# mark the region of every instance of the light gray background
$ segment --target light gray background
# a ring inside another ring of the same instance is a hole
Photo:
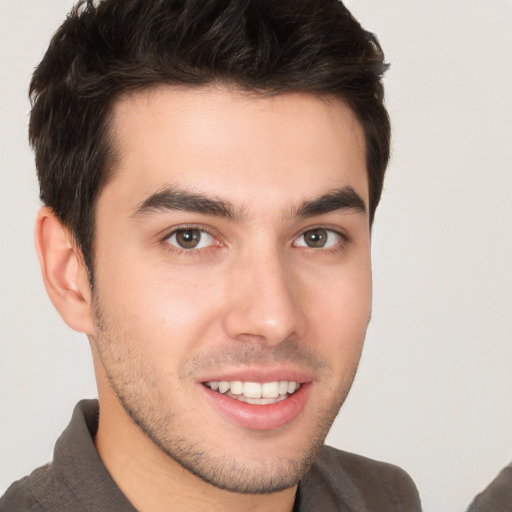
[[[461,511],[512,457],[512,2],[508,0],[350,0],[347,4],[366,27],[378,34],[392,67],[386,80],[387,100],[394,127],[393,157],[374,229],[374,313],[356,383],[328,439],[335,446],[404,466],[417,482],[426,512]],[[25,138],[29,106],[25,96],[31,71],[41,58],[49,38],[73,3],[69,0],[0,0],[0,490],[50,458],[53,444],[68,420],[76,400],[96,395],[87,339],[69,330],[56,314],[44,291],[32,242],[32,225],[39,204],[33,159]]]

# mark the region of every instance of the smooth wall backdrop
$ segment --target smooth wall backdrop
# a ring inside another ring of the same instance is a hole
[[[352,391],[329,436],[331,445],[403,466],[416,479],[426,512],[463,511],[472,499],[512,457],[512,2],[508,0],[351,0],[346,4],[365,27],[378,34],[392,68],[386,78],[388,104],[394,127],[393,156],[373,232],[374,310],[360,369]],[[26,96],[30,73],[41,58],[50,37],[72,5],[72,0],[0,0],[0,494],[13,481],[50,459],[55,440],[69,420],[73,405],[81,398],[96,395],[87,339],[69,330],[54,311],[42,284],[32,239],[32,226],[39,203],[33,158],[26,139],[29,106]]]

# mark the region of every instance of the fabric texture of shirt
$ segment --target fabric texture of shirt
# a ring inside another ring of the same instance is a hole
[[[28,476],[12,484],[0,501],[0,512],[137,512],[116,484],[102,462],[95,448],[93,440],[97,430],[99,411],[97,400],[83,400],[76,406],[70,423],[56,443],[53,462],[34,471]],[[421,512],[420,500],[416,488],[407,473],[395,466],[324,446],[311,468],[298,487],[294,512]]]
[[[466,512],[508,512],[512,511],[512,461],[509,465],[502,469],[496,478],[489,484],[487,488],[476,497]]]

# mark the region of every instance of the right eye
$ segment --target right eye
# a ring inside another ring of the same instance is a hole
[[[173,231],[166,240],[166,242],[180,250],[186,250],[190,251],[203,249],[216,244],[216,242],[213,236],[204,230],[197,228],[180,228]]]

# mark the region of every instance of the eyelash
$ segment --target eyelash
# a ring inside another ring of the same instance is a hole
[[[223,244],[213,232],[203,226],[189,225],[181,225],[174,228],[163,237],[160,241],[168,251],[179,256],[195,256],[210,250],[223,247]],[[321,226],[310,226],[303,230],[293,238],[292,246],[303,248],[309,251],[327,253],[336,253],[342,251],[349,240],[348,236],[343,232],[337,229],[331,227]],[[189,249],[182,249],[168,242],[170,238],[178,232],[188,230],[196,230],[205,233],[213,238],[217,242],[204,248],[197,249],[193,248]],[[303,246],[295,246],[296,241],[308,233],[316,230],[323,230],[334,234],[340,238],[340,242],[331,247],[324,248],[322,247],[318,248]]]
[[[326,231],[330,233],[333,233],[340,238],[340,241],[332,247],[322,248],[306,247],[300,246],[304,249],[315,252],[330,253],[337,253],[345,249],[346,244],[350,241],[347,234],[340,230],[335,228],[323,225],[317,226],[310,226],[301,231],[294,239],[293,245],[299,239],[309,232],[320,230]]]
[[[222,242],[219,241],[217,236],[211,231],[203,226],[191,225],[181,225],[174,228],[163,237],[160,241],[163,245],[165,249],[175,255],[182,256],[195,256],[210,250],[219,248],[223,246]],[[169,243],[168,240],[179,231],[188,231],[197,230],[210,236],[217,242],[207,247],[198,249],[190,249],[180,248]]]

